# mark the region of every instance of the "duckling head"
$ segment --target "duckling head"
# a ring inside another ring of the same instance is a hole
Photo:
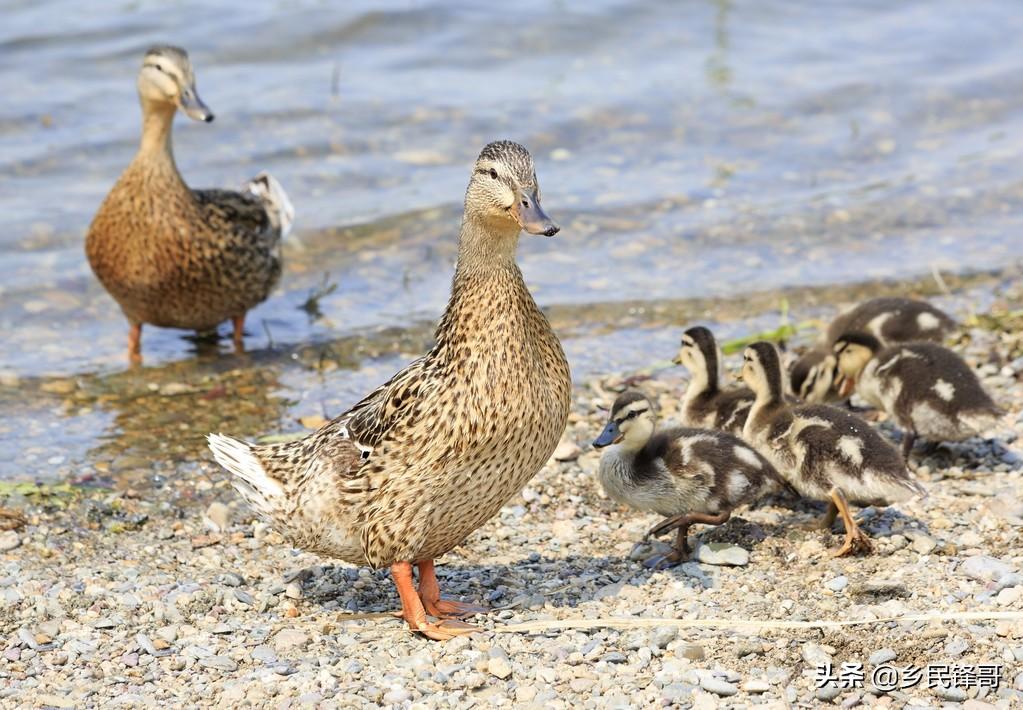
[[[197,92],[195,77],[186,50],[172,46],[156,46],[149,49],[144,57],[142,67],[137,78],[137,86],[143,105],[162,105],[180,109],[192,119],[211,123],[215,116],[200,98]]]
[[[837,378],[836,367],[836,358],[831,352],[823,347],[814,347],[805,353],[793,363],[790,369],[791,386],[795,394],[802,400],[809,403],[823,403],[832,398],[832,388]]]
[[[692,385],[700,388],[709,385],[717,385],[719,381],[719,364],[721,360],[721,355],[715,339],[710,330],[700,325],[686,330],[682,336],[678,353],[672,361],[676,364],[684,366],[690,373],[692,377]]]
[[[854,390],[858,379],[869,362],[882,347],[881,343],[874,335],[860,332],[846,333],[836,339],[833,349],[834,356],[837,360],[837,387],[839,396],[845,398],[850,396]]]
[[[518,232],[522,230],[535,235],[553,236],[561,229],[544,211],[541,205],[540,189],[536,176],[532,158],[527,149],[515,142],[504,140],[493,142],[484,147],[476,161],[465,199],[465,209],[466,217],[480,222],[496,233]]]
[[[654,433],[656,420],[652,405],[647,397],[637,391],[629,390],[618,396],[613,405],[606,425],[601,433],[593,442],[594,448],[601,448],[614,444],[621,444],[624,449],[635,452],[643,448]]]
[[[770,401],[781,401],[784,394],[784,383],[780,357],[776,347],[771,342],[761,341],[753,344],[746,348],[743,354],[743,365],[740,376],[745,383],[755,394],[757,399],[766,399]]]

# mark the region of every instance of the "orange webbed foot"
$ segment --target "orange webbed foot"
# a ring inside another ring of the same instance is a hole
[[[444,641],[449,640],[458,636],[467,635],[479,631],[477,627],[463,622],[451,619],[442,619],[435,622],[418,623],[414,630],[431,639],[439,641]]]
[[[439,619],[452,619],[465,618],[477,614],[487,613],[488,609],[482,606],[471,603],[445,599],[439,599],[435,601],[424,600],[424,605],[428,614]]]

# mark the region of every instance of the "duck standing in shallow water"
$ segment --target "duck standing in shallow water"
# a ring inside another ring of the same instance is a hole
[[[783,373],[777,349],[770,342],[758,342],[745,349],[741,377],[757,396],[744,428],[744,439],[772,463],[781,475],[805,498],[830,502],[821,526],[829,530],[837,515],[841,514],[846,530],[845,542],[833,555],[838,556],[872,549],[869,539],[857,526],[849,509],[849,503],[885,506],[925,493],[924,488],[910,476],[899,452],[863,420],[844,410],[823,404],[792,406],[786,403],[783,391]]]
[[[478,611],[478,607],[441,599],[432,561],[455,547],[490,518],[535,475],[552,454],[566,426],[570,401],[570,373],[560,342],[530,294],[515,260],[520,231],[551,236],[560,230],[540,207],[540,192],[530,154],[517,143],[502,141],[486,145],[475,163],[466,195],[457,262],[450,301],[437,329],[435,346],[345,413],[301,441],[259,446],[215,434],[208,439],[216,460],[235,476],[233,483],[247,501],[296,546],[318,554],[376,568],[389,566],[409,627],[437,640],[475,630],[452,618]],[[419,590],[413,588],[413,563],[419,567]]]
[[[105,199],[91,224],[86,240],[86,255],[96,276],[121,307],[130,324],[128,352],[131,362],[141,361],[141,333],[143,324],[208,332],[230,318],[233,322],[235,347],[241,351],[246,312],[267,298],[281,274],[280,240],[290,229],[294,209],[276,179],[263,172],[248,184],[245,192],[189,189],[178,171],[172,154],[171,137],[173,119],[179,108],[195,120],[210,122],[215,118],[197,94],[193,71],[186,52],[178,47],[163,46],[150,49],[145,55],[137,83],[143,114],[142,140],[137,154]]]
[[[932,442],[961,440],[980,435],[994,427],[1004,413],[991,399],[974,372],[958,354],[938,344],[922,342],[884,346],[875,336],[865,333],[845,333],[837,339],[834,349],[838,362],[840,394],[846,398],[855,391],[870,404],[886,412],[903,429],[902,454],[908,460],[917,435]]]
[[[695,523],[718,525],[726,522],[734,509],[787,486],[767,460],[744,442],[729,433],[704,429],[672,427],[656,432],[656,418],[650,401],[637,391],[627,391],[616,398],[606,426],[593,445],[604,449],[599,466],[598,477],[605,492],[616,501],[637,509],[662,515],[666,518],[647,533],[644,539],[678,529],[677,539],[671,554],[653,556],[644,563],[649,567],[661,567],[679,563],[689,556],[688,529]]]

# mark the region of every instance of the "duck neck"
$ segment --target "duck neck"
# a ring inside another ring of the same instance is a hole
[[[463,219],[460,232],[456,279],[461,275],[465,277],[481,273],[513,270],[517,271],[515,260],[520,230],[517,224],[482,220],[478,217],[467,213]]]
[[[175,105],[162,102],[155,102],[142,100],[143,120],[142,135],[138,152],[135,161],[146,165],[148,169],[177,176],[178,174],[172,151],[172,127],[176,109]]]

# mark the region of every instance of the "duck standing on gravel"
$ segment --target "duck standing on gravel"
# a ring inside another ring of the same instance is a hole
[[[932,442],[957,441],[980,435],[994,427],[1004,413],[992,400],[969,365],[956,353],[938,344],[922,342],[884,346],[874,335],[865,333],[846,333],[837,338],[834,348],[838,363],[840,395],[849,396],[854,391],[872,405],[886,412],[903,429],[902,452],[907,461],[917,436]]]
[[[918,341],[941,342],[959,326],[951,316],[926,301],[901,297],[879,297],[867,300],[839,314],[829,325],[823,342],[807,351],[791,365],[790,374],[793,391],[806,402],[819,403],[842,400],[837,391],[837,373],[833,347],[838,337],[847,332],[865,332],[873,335],[884,344]]]
[[[452,619],[482,610],[472,605],[441,599],[432,561],[454,548],[517,494],[551,456],[565,428],[570,405],[570,373],[560,342],[531,296],[515,260],[520,232],[552,236],[560,230],[540,207],[540,192],[530,154],[519,144],[503,140],[487,145],[476,160],[466,194],[457,263],[449,303],[438,327],[435,347],[343,414],[301,441],[257,446],[215,433],[208,438],[216,460],[235,476],[233,483],[246,500],[297,547],[355,564],[390,568],[409,627],[433,639],[446,639],[475,629]],[[413,584],[413,563],[419,567],[418,594]]]
[[[712,332],[704,327],[698,326],[686,330],[682,336],[679,351],[673,362],[688,369],[691,377],[682,402],[682,422],[688,426],[710,428],[741,435],[748,414],[754,399],[754,393],[747,387],[721,387],[721,354]]]
[[[689,556],[688,529],[695,523],[719,525],[727,521],[734,509],[787,486],[767,460],[744,442],[729,433],[704,429],[672,427],[656,432],[656,419],[651,402],[638,391],[627,391],[616,398],[606,426],[592,445],[604,449],[599,466],[598,477],[604,490],[613,500],[637,509],[665,516],[665,520],[647,532],[643,540],[677,529],[677,538],[671,554],[653,556],[644,563],[647,567],[663,567],[681,562]]]
[[[925,494],[924,488],[911,477],[899,452],[863,420],[844,410],[824,404],[790,406],[783,395],[783,376],[779,355],[774,345],[767,342],[758,342],[745,349],[741,377],[757,396],[744,428],[744,439],[760,452],[803,497],[829,502],[829,509],[822,521],[822,527],[829,529],[839,513],[845,525],[845,542],[833,555],[838,556],[871,549],[869,538],[859,529],[849,510],[849,503],[884,506]]]
[[[137,82],[143,116],[142,140],[137,154],[106,197],[92,223],[86,239],[86,253],[93,272],[122,309],[130,324],[128,351],[131,362],[140,362],[142,324],[209,332],[227,319],[233,320],[235,349],[242,350],[244,322],[247,311],[265,300],[281,275],[280,241],[290,229],[294,211],[283,189],[271,175],[262,172],[240,192],[216,189],[192,190],[184,181],[175,164],[171,143],[172,123],[178,108],[194,119],[210,123],[214,117],[197,93],[193,71],[187,53],[178,47],[158,46],[146,52]]]

